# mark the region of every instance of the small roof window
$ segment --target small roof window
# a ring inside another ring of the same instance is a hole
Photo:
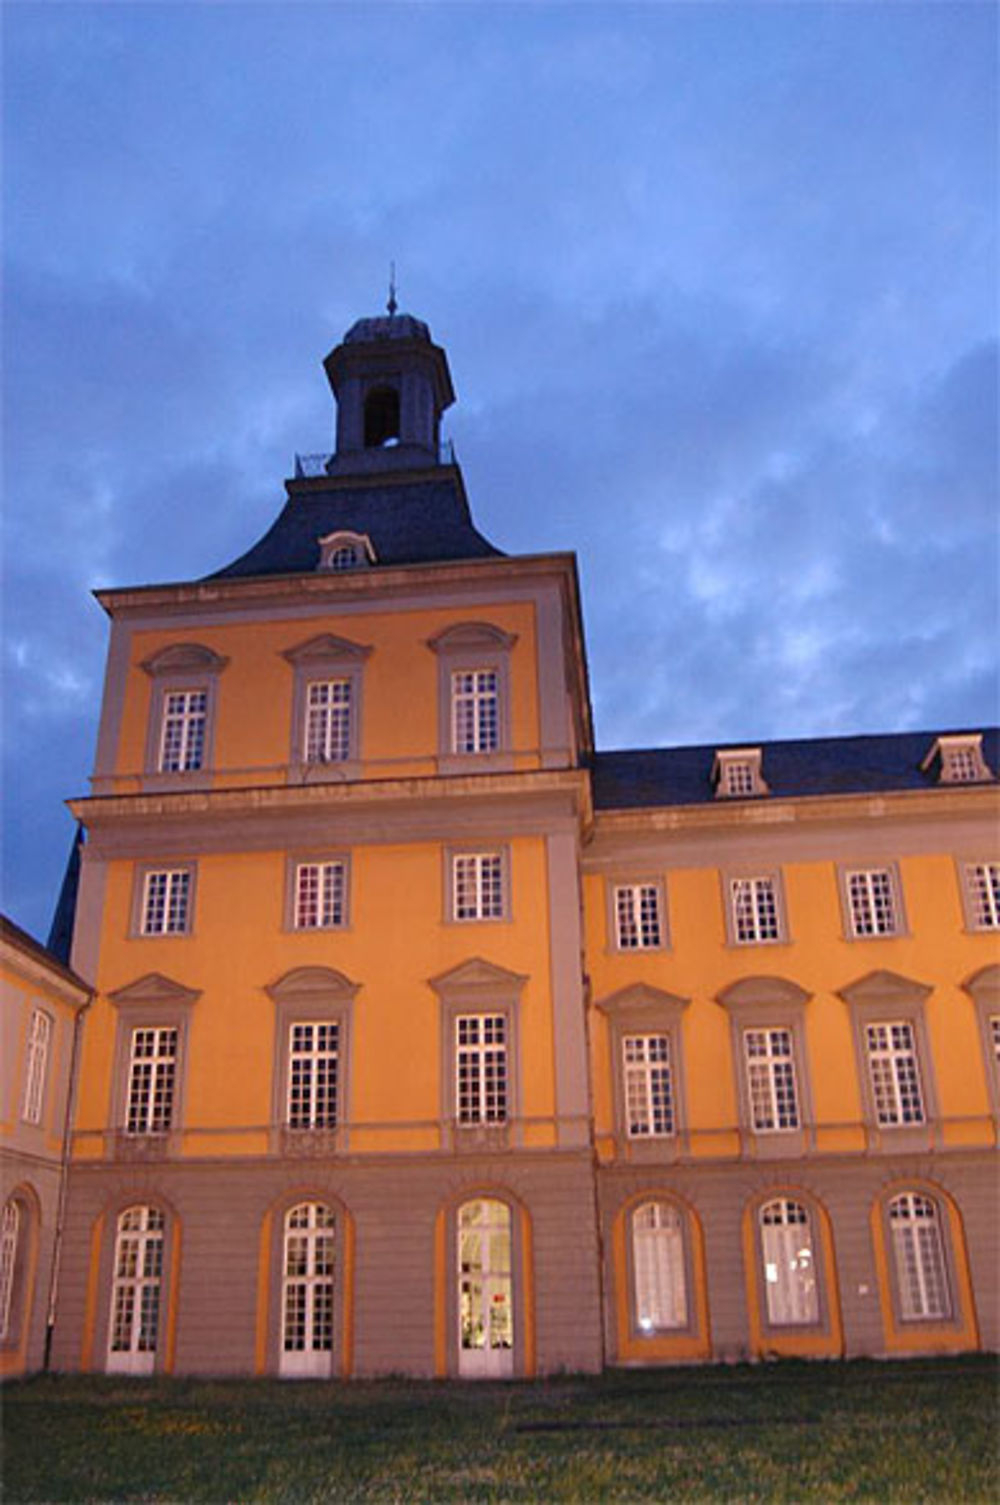
[[[941,783],[969,783],[989,780],[993,778],[982,754],[982,733],[962,733],[937,736],[921,765],[921,771],[926,772],[936,769],[937,780]]]
[[[366,568],[376,560],[375,552],[368,535],[342,530],[319,538],[320,558],[318,568],[324,571],[339,572]]]
[[[767,794],[769,791],[762,774],[762,753],[759,747],[720,750],[716,752],[712,774],[712,778],[717,798],[730,798],[753,797]]]

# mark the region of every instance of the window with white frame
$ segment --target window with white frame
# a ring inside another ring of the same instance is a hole
[[[743,1031],[743,1047],[752,1127],[757,1133],[799,1129],[800,1119],[796,1082],[792,1031],[788,1028],[751,1028]]]
[[[781,912],[777,878],[773,875],[734,877],[730,879],[731,934],[737,944],[753,944],[779,941],[782,936]]]
[[[943,1319],[952,1314],[939,1213],[934,1201],[919,1192],[905,1192],[891,1199],[888,1210],[893,1259],[901,1318],[908,1321]]]
[[[759,747],[721,750],[716,752],[712,774],[717,798],[734,798],[761,795],[769,792],[762,773],[762,751]]]
[[[289,1209],[284,1222],[282,1299],[281,1374],[329,1373],[334,1339],[334,1296],[336,1237],[336,1220],[332,1209],[323,1203],[306,1202]]]
[[[855,939],[896,935],[901,928],[899,909],[893,870],[889,868],[851,869],[844,875],[850,932]]]
[[[306,687],[305,762],[319,764],[345,762],[352,756],[352,680],[348,676],[330,679],[312,681]]]
[[[338,1119],[339,1024],[336,1020],[293,1022],[289,1030],[287,1124],[292,1129],[330,1129],[336,1126]]]
[[[459,1014],[455,1019],[456,1041],[456,1101],[458,1122],[462,1124],[505,1123],[508,1112],[508,1062],[507,1019],[504,1013]]]
[[[452,919],[459,921],[475,921],[504,918],[505,911],[504,853],[497,851],[452,853],[451,864]]]
[[[21,1217],[19,1205],[15,1198],[11,1197],[5,1202],[0,1220],[0,1342],[5,1341],[11,1336],[12,1327],[14,1280],[18,1252]]]
[[[654,882],[638,882],[625,884],[615,884],[613,888],[615,943],[619,950],[634,950],[655,949],[663,946],[662,892],[659,884]]]
[[[451,685],[452,751],[458,754],[475,754],[495,752],[500,747],[500,684],[498,671],[491,668],[472,668],[452,671]]]
[[[682,1217],[677,1208],[666,1202],[647,1202],[636,1208],[631,1216],[632,1256],[634,1283],[634,1324],[640,1334],[651,1334],[685,1327],[689,1321]]]
[[[943,735],[936,738],[921,765],[922,771],[927,772],[937,765],[938,778],[940,783],[965,783],[989,780],[992,776],[982,753],[982,733],[960,733]]]
[[[343,859],[296,863],[294,874],[293,924],[296,929],[332,929],[344,926],[346,922],[347,865]]]
[[[172,1127],[178,1062],[179,1031],[177,1027],[144,1026],[132,1029],[126,1116],[126,1129],[129,1134],[141,1135],[165,1133]]]
[[[905,1020],[868,1023],[864,1028],[872,1093],[877,1122],[884,1127],[923,1124],[925,1115],[916,1041],[913,1024]]]
[[[625,1105],[628,1137],[635,1138],[669,1136],[675,1132],[674,1096],[669,1036],[665,1034],[627,1034],[622,1037]]]
[[[145,936],[179,935],[187,933],[190,927],[190,904],[192,888],[192,872],[190,868],[150,869],[144,874],[141,907],[140,933]]]
[[[965,878],[970,927],[979,930],[992,930],[1000,928],[1000,863],[996,862],[966,863]]]
[[[134,1206],[125,1210],[118,1219],[114,1263],[108,1369],[139,1373],[152,1371],[159,1340],[164,1249],[165,1220],[161,1210],[150,1206]]]
[[[169,690],[163,695],[160,748],[158,766],[160,772],[183,772],[201,770],[204,761],[208,712],[208,692],[206,688]]]
[[[24,1121],[30,1124],[38,1124],[41,1120],[52,1032],[52,1017],[42,1009],[33,1009],[29,1022],[21,1116]]]
[[[994,1062],[998,1072],[1000,1072],[1000,1014],[994,1014],[989,1017],[989,1034],[993,1050]]]
[[[759,1227],[768,1323],[775,1325],[809,1325],[819,1322],[819,1309],[815,1254],[809,1214],[805,1206],[796,1200],[783,1197],[768,1201],[760,1210]]]

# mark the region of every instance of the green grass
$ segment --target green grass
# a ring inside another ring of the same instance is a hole
[[[323,1502],[372,1501],[565,1501],[644,1500],[992,1502],[999,1498],[997,1366],[991,1359],[975,1357],[937,1362],[802,1364],[612,1372],[597,1378],[568,1377],[532,1383],[470,1385],[396,1380],[328,1384],[41,1376],[4,1389],[4,1498],[8,1505],[31,1501]]]

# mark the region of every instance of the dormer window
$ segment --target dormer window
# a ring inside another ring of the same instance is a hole
[[[982,733],[946,735],[937,737],[920,768],[925,773],[936,765],[938,783],[970,783],[991,779],[991,773],[985,762],[982,751]]]
[[[346,531],[339,531],[319,539],[320,549],[319,569],[334,572],[348,571],[367,567],[375,561],[375,551],[368,536]]]
[[[760,796],[769,792],[763,777],[761,766],[762,754],[760,748],[744,748],[720,751],[716,753],[712,776],[717,798],[734,798]]]

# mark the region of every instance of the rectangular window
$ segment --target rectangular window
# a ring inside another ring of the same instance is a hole
[[[924,1123],[925,1116],[913,1025],[905,1020],[866,1025],[866,1042],[871,1084],[877,1121],[882,1126],[899,1126]]]
[[[1000,862],[967,864],[965,871],[970,913],[970,921],[973,928],[981,930],[990,930],[1000,928]]]
[[[792,1032],[785,1028],[746,1029],[743,1036],[744,1052],[752,1126],[756,1133],[798,1129],[800,1123],[796,1086]]]
[[[153,1134],[168,1132],[172,1123],[176,1082],[179,1032],[176,1027],[141,1027],[132,1032],[126,1119],[126,1129],[129,1134]]]
[[[456,854],[452,859],[452,917],[456,920],[483,920],[504,918],[504,886],[502,853],[497,852]]]
[[[453,672],[451,680],[452,736],[452,751],[462,754],[495,752],[499,748],[500,728],[499,675],[494,669],[473,669]]]
[[[899,920],[892,873],[889,869],[852,870],[846,874],[846,882],[851,931],[855,938],[893,935],[899,931]]]
[[[661,909],[661,890],[657,883],[637,883],[615,886],[613,893],[614,903],[616,945],[621,950],[654,949],[663,945],[663,933]]]
[[[325,681],[314,681],[308,685],[306,699],[305,761],[311,763],[326,763],[347,761],[351,755],[352,719],[352,684],[350,678],[338,678]]]
[[[338,1103],[339,1026],[336,1022],[317,1022],[292,1023],[289,1036],[288,1093],[287,1117],[289,1127],[296,1129],[332,1129],[337,1125]]]
[[[732,761],[724,763],[722,779],[725,794],[732,796],[744,796],[754,794],[756,790],[755,770],[753,765],[749,762]]]
[[[459,1015],[456,1019],[456,1096],[458,1121],[463,1124],[502,1123],[507,1119],[507,1022],[504,1014],[483,1014],[479,1015]]]
[[[730,880],[732,934],[737,944],[750,944],[777,941],[781,939],[781,923],[776,879],[772,876],[736,877]]]
[[[172,935],[186,933],[189,928],[190,910],[191,872],[189,868],[151,870],[145,874],[142,900],[141,935]]]
[[[41,1009],[33,1009],[30,1020],[27,1046],[22,1113],[22,1119],[29,1124],[38,1124],[41,1120],[52,1030],[52,1018]]]
[[[203,689],[168,691],[164,697],[160,747],[159,768],[161,772],[181,772],[199,770],[203,766],[208,708],[208,691]]]
[[[342,927],[346,922],[346,863],[340,859],[331,861],[299,863],[295,869],[294,922],[295,929],[325,929]]]
[[[990,1038],[993,1050],[995,1064],[999,1073],[1000,1071],[1000,1015],[991,1015],[989,1021],[989,1028]]]
[[[625,1035],[623,1041],[624,1077],[628,1137],[668,1136],[674,1133],[674,1103],[669,1038],[665,1035]]]

